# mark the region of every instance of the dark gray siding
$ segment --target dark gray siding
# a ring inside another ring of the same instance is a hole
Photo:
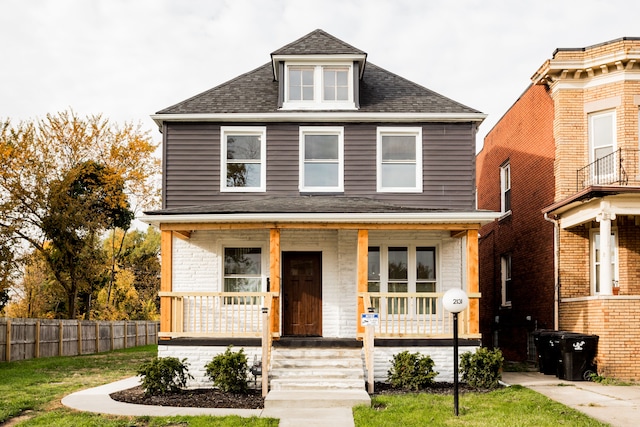
[[[326,122],[325,126],[344,126],[344,151],[345,167],[344,196],[367,197],[406,206],[413,206],[437,209],[472,210],[475,206],[475,123],[423,123],[423,193],[376,193],[376,130],[378,126],[395,126],[388,123],[339,124]],[[299,126],[320,126],[316,123],[267,124],[267,193],[220,193],[220,125],[196,123],[182,124],[170,123],[165,126],[164,208],[173,208],[277,196],[298,196]],[[247,126],[251,123],[235,124],[232,126]],[[265,124],[252,124],[260,127]],[[407,124],[413,127],[420,124]]]

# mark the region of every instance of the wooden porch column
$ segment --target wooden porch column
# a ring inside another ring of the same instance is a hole
[[[270,229],[270,292],[278,294],[278,297],[272,298],[272,304],[270,308],[270,331],[277,336],[280,330],[280,299],[279,295],[281,291],[281,262],[280,239],[280,229]]]
[[[367,292],[368,288],[368,230],[358,230],[357,251],[357,293]],[[360,322],[361,314],[364,313],[364,300],[358,296],[357,299],[357,333],[360,337],[365,331]]]
[[[172,292],[172,260],[173,238],[173,231],[161,230],[161,281],[160,290],[163,292]],[[161,317],[160,326],[160,332],[171,332],[172,318],[171,297],[160,297],[160,313]]]
[[[479,260],[478,255],[478,230],[467,230],[466,235],[466,265],[467,287],[467,293],[471,294],[479,292],[479,271],[478,264]],[[479,334],[479,299],[474,298],[469,301],[469,333],[474,334]]]

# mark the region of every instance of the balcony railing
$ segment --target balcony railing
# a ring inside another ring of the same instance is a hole
[[[365,313],[371,306],[378,313],[379,321],[374,333],[376,338],[451,338],[453,334],[453,316],[442,306],[442,298],[444,294],[439,292],[429,293],[390,293],[368,292],[360,294],[364,301]],[[479,338],[478,334],[470,333],[471,329],[469,313],[469,308],[459,314],[459,336],[463,338]],[[472,293],[468,295],[470,300],[479,299],[480,293]]]
[[[639,185],[638,150],[622,149],[618,149],[610,154],[600,158],[588,165],[576,171],[576,190],[580,191],[591,186],[622,185],[620,186],[633,185]]]

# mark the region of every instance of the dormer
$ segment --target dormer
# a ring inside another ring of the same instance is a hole
[[[278,108],[282,110],[357,110],[359,106],[359,84],[365,68],[367,54],[319,29],[287,45],[271,54],[274,78],[278,83]]]

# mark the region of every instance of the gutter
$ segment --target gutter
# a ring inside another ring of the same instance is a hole
[[[559,274],[559,224],[558,220],[550,218],[547,212],[544,212],[544,220],[551,222],[554,226],[554,249],[553,247],[554,255],[554,311],[553,315],[554,321],[554,330],[558,330],[559,326],[559,293],[560,289]]]

